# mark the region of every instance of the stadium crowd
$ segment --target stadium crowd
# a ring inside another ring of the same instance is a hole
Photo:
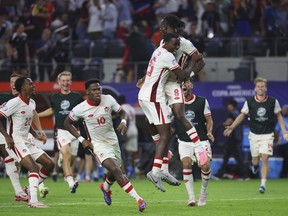
[[[70,52],[72,48],[63,46],[65,39],[73,41],[73,47],[84,43],[89,46],[95,46],[100,57],[109,57],[109,53],[104,53],[103,44],[107,44],[112,41],[112,50],[121,49],[119,57],[124,59],[119,71],[124,68],[124,80],[134,80],[133,62],[143,62],[148,61],[154,49],[158,47],[161,37],[159,30],[159,22],[167,14],[174,14],[181,18],[185,23],[183,35],[192,41],[200,52],[204,51],[219,56],[225,55],[224,42],[228,42],[232,38],[238,41],[242,39],[247,40],[244,44],[248,49],[251,45],[249,41],[265,46],[263,55],[286,55],[285,44],[282,40],[287,39],[288,27],[287,23],[288,15],[288,0],[180,0],[144,0],[140,1],[132,0],[72,0],[68,1],[38,0],[23,0],[19,1],[0,1],[0,59],[7,58],[11,60],[13,72],[18,72],[24,74],[28,73],[27,65],[34,65],[37,61],[39,81],[47,81],[47,76],[49,80],[55,80],[58,73],[62,71],[69,60],[68,56],[73,57]],[[32,78],[36,79],[35,69],[30,69],[30,74]],[[138,74],[143,74],[143,70],[146,66],[140,64]],[[256,54],[261,49],[257,49],[242,54]],[[281,46],[275,44],[275,38],[280,38]],[[53,66],[52,61],[57,62],[58,66]]]

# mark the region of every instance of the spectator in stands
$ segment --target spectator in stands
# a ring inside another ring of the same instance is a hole
[[[23,24],[25,28],[25,32],[27,35],[27,41],[29,49],[30,59],[34,58],[35,54],[35,44],[36,40],[38,40],[41,33],[39,28],[37,28],[37,25],[35,17],[31,15],[31,9],[29,8],[24,8],[23,13],[23,15],[19,18],[19,22]]]
[[[102,15],[103,17],[104,9],[104,5],[100,4],[100,0],[94,0],[90,2],[88,12],[89,10],[89,19],[87,31],[89,35],[89,38],[94,41],[98,40],[102,37],[103,29],[103,23],[101,19]]]
[[[223,35],[227,35],[229,31],[229,14],[230,0],[215,0],[215,8],[218,13],[219,13],[220,19],[220,25],[221,31]]]
[[[82,4],[82,6],[79,12],[79,16],[76,27],[75,32],[77,36],[78,41],[80,41],[88,39],[87,31],[87,27],[89,19],[89,10],[88,12],[89,5],[89,1],[84,1]]]
[[[275,53],[275,38],[280,37],[285,37],[283,26],[280,26],[280,6],[281,0],[271,0],[271,3],[265,9],[262,14],[261,21],[260,20],[261,26],[261,35],[267,40],[269,52],[271,56],[277,55],[277,53]],[[286,14],[286,29],[287,27],[287,12]]]
[[[205,9],[204,13],[203,13],[201,18],[202,22],[202,35],[208,37],[208,38],[212,38],[215,36],[219,36],[221,32],[220,29],[220,16],[218,12],[219,11],[216,11],[214,7],[214,3],[211,1],[207,1],[204,7]]]
[[[131,25],[133,21],[132,18],[133,8],[131,2],[128,0],[116,0],[116,4],[115,2],[118,12],[118,25],[121,25],[121,23],[125,22],[125,24],[129,26]]]
[[[47,28],[43,30],[41,39],[36,42],[36,51],[38,59],[39,69],[39,80],[41,81],[45,81],[45,74],[46,72],[48,76],[48,80],[50,80],[51,74],[53,71],[53,64],[52,60],[53,54],[53,48],[51,38],[51,33],[50,29]]]
[[[277,153],[281,155],[283,159],[282,168],[280,175],[281,178],[287,178],[288,176],[288,142],[284,139],[282,131],[278,122],[275,128],[275,140],[277,144]],[[282,112],[284,123],[287,131],[288,129],[288,106],[287,104],[282,107]]]
[[[117,27],[118,13],[117,9],[115,5],[112,0],[104,0],[105,7],[104,12],[102,17],[101,17],[103,21],[103,39],[108,41],[111,40],[115,39]]]
[[[7,56],[11,59],[13,73],[16,73],[21,74],[28,77],[28,73],[27,66],[30,61],[29,48],[27,44],[27,35],[24,31],[25,27],[22,23],[18,23],[15,27],[15,30],[13,34],[10,38],[8,43],[6,45],[7,52]]]
[[[248,4],[239,0],[233,0],[232,2],[231,0],[230,13],[230,26],[232,35],[242,37],[248,37],[252,35],[252,33],[250,23],[250,13],[251,11]]]
[[[4,53],[5,47],[4,48],[3,44],[7,43],[13,32],[13,29],[12,24],[8,19],[7,21],[5,11],[0,11],[0,57],[1,59],[5,57],[5,51]]]

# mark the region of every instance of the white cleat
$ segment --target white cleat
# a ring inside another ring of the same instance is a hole
[[[28,208],[48,208],[48,206],[40,202],[36,202],[32,203],[28,203]]]
[[[196,202],[194,197],[188,200],[188,204],[186,205],[191,206],[196,206]]]
[[[164,192],[166,191],[164,187],[163,187],[161,183],[161,179],[160,177],[153,174],[151,170],[150,172],[148,172],[146,176],[148,179],[150,181],[160,190],[163,192]]]
[[[198,202],[198,206],[205,206],[206,204],[206,194],[200,194]]]
[[[181,183],[173,176],[168,172],[162,171],[161,174],[161,179],[170,185],[175,186],[179,186]]]

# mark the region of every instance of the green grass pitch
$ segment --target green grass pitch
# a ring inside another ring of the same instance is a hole
[[[288,183],[287,179],[269,179],[267,183],[266,194],[261,194],[257,191],[261,180],[257,179],[246,181],[228,180],[210,181],[208,188],[207,205],[199,207],[188,207],[187,202],[188,196],[183,182],[179,187],[175,187],[162,183],[166,188],[165,194],[156,189],[153,184],[146,179],[132,179],[132,183],[139,194],[148,203],[148,207],[143,213],[139,212],[136,202],[119,187],[117,183],[112,186],[112,205],[108,206],[104,203],[102,193],[99,189],[100,182],[86,183],[81,181],[76,194],[70,194],[68,186],[61,178],[56,183],[47,178],[45,186],[49,187],[49,193],[45,199],[39,198],[39,200],[50,206],[48,209],[28,209],[26,202],[16,202],[13,200],[14,192],[9,179],[0,178],[0,216],[32,216],[36,215],[47,216],[69,216],[73,215],[86,216],[103,216],[107,215],[112,216],[144,215],[167,216],[176,216],[180,215],[195,216],[265,216],[288,216]],[[201,182],[198,178],[195,184],[195,192],[197,199],[200,191]],[[27,180],[21,179],[22,186],[27,185]]]

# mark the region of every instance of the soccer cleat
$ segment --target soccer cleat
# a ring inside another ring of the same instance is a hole
[[[14,196],[14,200],[18,202],[21,201],[29,202],[27,201],[29,201],[29,197],[26,193],[22,192],[19,193]]]
[[[148,172],[146,176],[148,179],[150,181],[160,190],[163,192],[165,192],[166,191],[164,187],[162,186],[161,182],[161,178],[158,176],[154,175],[152,171]]]
[[[170,185],[177,186],[179,186],[181,183],[173,176],[168,172],[161,172],[161,179]]]
[[[266,188],[264,187],[266,186],[260,186],[259,191],[261,194],[265,193]]]
[[[79,182],[77,181],[75,181],[73,186],[72,187],[70,191],[72,193],[76,193],[76,189],[78,188],[79,184]]]
[[[57,173],[53,173],[51,176],[52,179],[55,183],[57,180],[58,174]]]
[[[257,174],[259,170],[259,166],[252,166],[252,172],[253,174]]]
[[[196,202],[194,197],[188,200],[188,204],[186,205],[191,206],[196,206]]]
[[[102,182],[99,187],[100,187],[101,191],[102,191],[104,196],[104,200],[107,205],[111,205],[112,201],[111,197],[112,193],[112,191],[110,190],[106,191],[104,188],[104,184]]]
[[[138,202],[138,207],[140,212],[142,212],[147,208],[147,204],[143,199],[139,199]]]
[[[37,202],[33,203],[28,203],[28,208],[48,208],[48,206],[40,202]]]
[[[198,202],[198,206],[205,206],[206,204],[206,194],[200,194]]]
[[[41,198],[45,198],[49,192],[49,188],[48,187],[44,187],[39,190],[40,192],[40,196]]]
[[[203,147],[199,145],[199,147],[198,145],[195,149],[195,155],[199,165],[202,166],[206,164],[208,160],[207,154],[205,150],[204,148],[203,150]]]

